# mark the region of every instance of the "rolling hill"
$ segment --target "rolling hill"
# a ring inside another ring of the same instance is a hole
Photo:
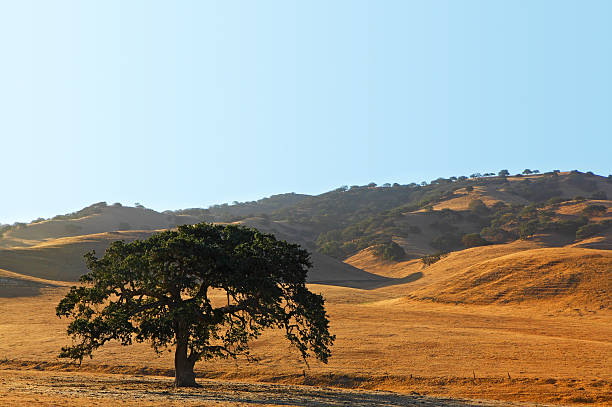
[[[49,281],[74,281],[86,271],[82,254],[93,249],[100,255],[112,241],[144,238],[158,230],[205,221],[222,221],[242,224],[275,234],[278,238],[299,243],[312,252],[314,267],[309,276],[309,282],[367,289],[389,286],[402,291],[408,298],[447,302],[488,303],[519,302],[534,298],[555,298],[588,303],[593,306],[609,307],[609,251],[612,246],[612,183],[610,178],[574,171],[510,176],[482,176],[441,178],[424,184],[343,187],[320,195],[281,194],[257,201],[214,206],[209,208],[159,212],[139,206],[131,207],[100,202],[74,213],[3,227],[0,237],[0,269],[14,273],[10,281],[33,278]],[[436,254],[441,260],[426,267],[420,257]],[[602,294],[594,299],[583,293],[602,286]]]

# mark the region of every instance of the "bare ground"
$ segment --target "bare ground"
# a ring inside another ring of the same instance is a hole
[[[200,380],[202,387],[195,389],[177,389],[173,387],[171,378],[155,376],[118,375],[66,372],[52,372],[4,370],[0,372],[0,399],[5,406],[20,406],[25,404],[35,406],[77,405],[83,406],[134,405],[142,406],[207,405],[225,406],[236,405],[247,406],[251,405],[270,406],[382,406],[386,407],[403,406],[442,406],[453,407],[484,406],[533,406],[533,404],[454,399],[430,397],[415,393],[411,394],[401,394],[384,391],[343,390],[337,388],[208,380]]]

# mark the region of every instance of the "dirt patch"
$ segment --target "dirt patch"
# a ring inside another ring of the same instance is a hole
[[[0,399],[3,405],[23,405],[26,400],[29,405],[47,406],[72,404],[106,406],[115,404],[146,406],[171,405],[215,405],[310,406],[383,406],[387,407],[402,406],[444,406],[448,407],[489,406],[516,406],[519,404],[491,401],[454,399],[430,397],[414,392],[410,395],[384,391],[353,391],[325,387],[321,387],[208,380],[199,380],[202,387],[194,389],[177,389],[172,386],[172,380],[166,377],[125,375],[113,375],[78,373],[15,371],[0,371]]]

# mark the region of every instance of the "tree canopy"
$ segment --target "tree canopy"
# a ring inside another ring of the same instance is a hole
[[[310,292],[305,285],[307,270],[311,265],[308,252],[293,244],[278,240],[272,235],[236,225],[225,226],[201,223],[155,234],[147,239],[126,243],[122,241],[113,242],[100,259],[92,251],[85,256],[90,272],[82,276],[80,286],[74,286],[58,305],[56,311],[58,316],[72,318],[67,331],[73,338],[73,344],[62,348],[60,356],[81,360],[109,341],[116,340],[123,345],[148,341],[158,353],[175,346],[175,385],[180,386],[196,386],[193,368],[197,361],[220,357],[249,356],[249,342],[258,337],[265,328],[282,328],[288,341],[295,346],[303,358],[313,356],[326,363],[335,337],[331,334],[322,296]]]

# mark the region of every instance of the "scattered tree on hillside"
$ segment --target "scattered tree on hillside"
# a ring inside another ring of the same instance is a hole
[[[498,172],[498,176],[503,177],[509,176],[510,174],[508,170],[506,169],[504,169]]]
[[[63,347],[60,356],[80,360],[112,339],[124,345],[148,340],[158,353],[171,346],[175,347],[175,385],[180,386],[196,386],[194,368],[196,361],[249,355],[249,342],[259,336],[265,328],[284,328],[286,339],[297,348],[303,358],[313,355],[325,363],[328,359],[334,338],[328,331],[329,325],[322,296],[311,293],[305,286],[307,270],[311,265],[308,252],[296,245],[277,240],[271,235],[235,225],[224,226],[202,223],[156,234],[145,240],[126,243],[119,241],[112,243],[101,259],[91,252],[86,255],[87,266],[91,271],[79,279],[83,285],[73,287],[57,306],[57,316],[72,318],[67,330],[74,340],[74,345]],[[212,290],[221,290],[227,299],[221,304],[211,298]]]
[[[392,241],[387,243],[376,245],[374,248],[374,252],[377,256],[382,258],[386,260],[399,261],[403,260],[405,258],[406,254],[403,248],[395,242]]]
[[[448,255],[448,252],[439,252],[421,257],[421,263],[422,261],[424,267],[429,266],[435,263],[440,260],[444,257]]]
[[[529,169],[525,169],[522,173],[523,175],[527,175],[532,174],[532,171]]]
[[[519,237],[524,240],[527,239],[533,235],[537,232],[537,221],[533,220],[534,221],[529,221],[521,224],[519,228]]]
[[[461,238],[463,245],[467,248],[468,248],[487,245],[491,243],[490,242],[481,237],[482,236],[478,233],[469,233],[471,234],[466,234]]]

